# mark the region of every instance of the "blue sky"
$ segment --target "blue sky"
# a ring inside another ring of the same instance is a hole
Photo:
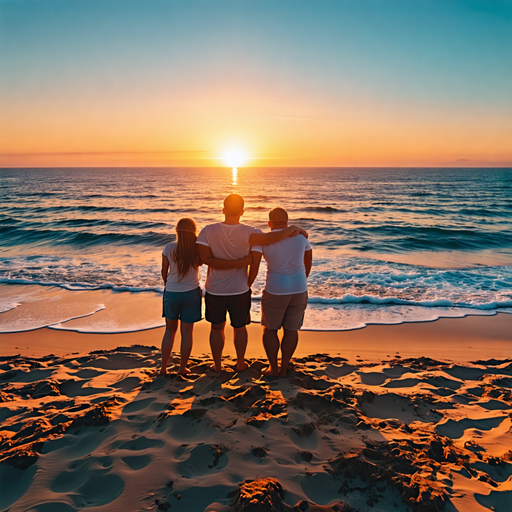
[[[512,103],[512,1],[411,0],[95,0],[0,0],[0,112],[0,133],[7,142],[2,152],[44,151],[45,136],[49,151],[76,149],[76,141],[72,143],[58,130],[73,130],[72,115],[92,130],[95,124],[111,142],[111,151],[123,149],[123,142],[112,135],[121,121],[140,119],[144,127],[156,119],[171,131],[180,129],[168,123],[173,116],[180,122],[182,113],[202,104],[197,126],[206,131],[216,124],[203,113],[213,108],[223,128],[230,122],[256,139],[256,125],[249,131],[245,117],[255,115],[250,106],[261,101],[265,106],[260,108],[268,118],[298,118],[318,120],[338,126],[347,111],[350,119],[378,116],[380,126],[396,126],[396,115],[420,118],[435,110],[437,117],[425,123],[458,122],[465,131],[473,122],[478,133],[478,124],[495,125],[500,132],[485,135],[497,141],[497,158],[512,157],[512,148],[503,147],[503,131],[511,129]],[[190,142],[191,132],[186,140],[174,137],[182,150],[199,147],[213,150],[213,138],[206,135],[196,144]],[[83,132],[81,151],[96,150],[98,143]],[[49,119],[47,133],[39,142],[36,135],[44,129],[44,119]],[[159,118],[158,102],[164,106],[165,122]],[[135,131],[125,139],[130,146],[137,135]],[[494,151],[490,147],[481,154],[484,160]],[[153,149],[164,149],[161,140]],[[7,132],[14,126],[16,138]],[[335,150],[323,147],[324,154]],[[290,142],[282,145],[290,152]]]

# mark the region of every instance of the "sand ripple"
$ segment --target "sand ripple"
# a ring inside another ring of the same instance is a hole
[[[464,365],[424,358],[394,359],[374,364],[349,365],[343,358],[319,354],[296,360],[287,380],[261,376],[265,361],[252,360],[247,371],[238,374],[230,363],[219,376],[210,370],[207,358],[192,358],[190,376],[156,376],[159,352],[152,347],[137,346],[65,358],[50,356],[39,358],[5,357],[0,360],[0,477],[7,491],[0,493],[0,511],[68,511],[93,507],[97,510],[250,511],[384,511],[491,510],[509,512],[512,487],[512,364],[510,360],[477,361]]]

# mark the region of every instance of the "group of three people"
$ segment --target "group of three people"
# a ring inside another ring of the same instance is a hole
[[[302,325],[308,298],[307,281],[312,265],[312,250],[305,231],[297,226],[288,226],[288,214],[283,208],[276,208],[270,211],[268,224],[271,230],[267,233],[239,222],[244,210],[243,197],[232,193],[224,201],[224,221],[205,226],[198,235],[195,222],[189,218],[181,219],[176,225],[177,241],[167,245],[162,252],[162,275],[165,285],[163,301],[163,315],[166,319],[166,328],[162,343],[162,363],[160,373],[164,376],[178,327],[181,320],[181,359],[178,374],[189,373],[187,366],[192,347],[193,324],[201,319],[201,305],[202,293],[199,284],[199,265],[208,265],[205,289],[206,320],[211,323],[210,342],[215,371],[222,371],[222,356],[225,340],[226,311],[233,327],[237,370],[242,371],[247,368],[245,357],[248,335],[246,326],[250,323],[251,287],[257,276],[262,255],[267,263],[266,283],[261,302],[261,322],[264,328],[263,343],[270,365],[267,374],[284,377],[298,342],[298,331]],[[284,332],[281,344],[277,335],[282,326]],[[278,353],[281,345],[281,366],[278,365]]]

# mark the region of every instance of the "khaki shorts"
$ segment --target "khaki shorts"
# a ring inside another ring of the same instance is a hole
[[[302,293],[283,295],[274,295],[269,293],[264,290],[261,301],[261,324],[271,330],[278,330],[282,327],[287,330],[293,331],[298,330],[302,327],[305,310],[307,306],[308,296],[307,291]]]

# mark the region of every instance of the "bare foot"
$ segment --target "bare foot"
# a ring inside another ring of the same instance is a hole
[[[288,368],[281,368],[279,372],[279,377],[284,378],[288,377],[287,376],[287,372]]]
[[[248,367],[247,363],[244,361],[240,362],[242,363],[237,362],[236,367],[237,371],[240,372],[241,372],[247,369]]]
[[[266,376],[270,376],[277,377],[279,376],[279,372],[275,371],[270,368],[269,369],[263,370],[262,369],[262,374]]]
[[[184,368],[183,370],[180,369],[177,373],[180,375],[186,375],[191,373],[189,369],[188,368]]]
[[[166,369],[161,369],[158,375],[165,376],[167,375],[167,373]]]
[[[208,369],[213,371],[217,373],[221,373],[223,369],[222,366],[218,367],[214,366],[216,365],[212,365],[208,367]]]

